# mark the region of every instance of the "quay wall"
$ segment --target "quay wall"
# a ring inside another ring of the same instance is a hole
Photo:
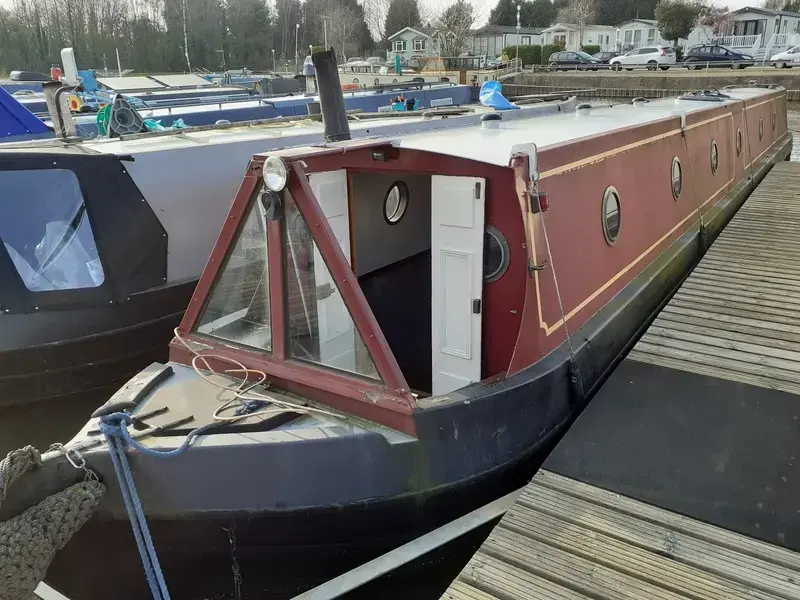
[[[753,81],[759,84],[777,84],[787,89],[787,101],[800,101],[800,68],[790,69],[748,69],[733,72],[722,69],[698,72],[672,68],[668,71],[655,73],[641,71],[632,73],[602,72],[587,72],[521,73],[503,83],[503,95],[511,96],[571,91],[577,91],[580,97],[620,98],[627,99],[638,97],[651,98],[670,97],[693,91],[711,88],[721,89],[728,85],[748,85]]]

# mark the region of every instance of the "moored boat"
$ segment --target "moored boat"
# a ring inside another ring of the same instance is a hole
[[[44,402],[64,413],[48,421],[69,423],[60,435],[68,435],[89,413],[69,408],[79,398],[96,404],[152,360],[166,360],[166,346],[184,311],[253,153],[322,142],[323,124],[299,118],[295,121],[244,123],[87,141],[55,140],[0,144],[0,187],[5,191],[0,213],[0,409]],[[465,108],[448,112],[421,112],[398,118],[361,118],[352,125],[353,138],[401,134],[480,122],[480,113]],[[0,421],[0,453],[17,444],[20,431],[40,432],[40,425],[6,418]],[[571,109],[576,101],[571,99],[532,106],[518,111],[525,116]],[[35,443],[43,443],[56,432],[43,430]]]
[[[143,445],[128,454],[166,582],[175,598],[205,597],[232,592],[231,569],[244,595],[282,597],[339,572],[518,487],[531,474],[771,165],[790,153],[785,90],[748,87],[615,107],[581,107],[575,112],[528,120],[517,111],[489,115],[469,126],[351,140],[342,110],[326,117],[329,144],[256,154],[251,160],[215,246],[170,348],[170,364],[151,366],[96,413],[99,419],[126,408],[136,420],[130,432]],[[96,418],[68,444],[73,462],[79,453],[110,489],[99,511],[55,558],[47,580],[74,600],[103,599],[111,588],[121,598],[145,598],[148,584],[134,565],[136,550],[107,445],[99,442]],[[84,476],[59,452],[53,452],[7,496],[1,515],[13,514]],[[186,436],[203,428],[187,447]]]

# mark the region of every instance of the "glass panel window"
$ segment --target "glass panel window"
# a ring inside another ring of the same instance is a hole
[[[104,273],[78,179],[71,170],[61,169],[0,171],[0,238],[26,288],[35,292],[99,287],[104,281]]]
[[[426,44],[425,40],[423,39],[417,39],[413,41],[413,49],[416,51],[421,51],[425,50]]]
[[[258,195],[250,208],[248,216],[213,288],[197,328],[198,332],[263,350],[271,350],[272,342],[267,236],[266,221],[263,215],[263,206]]]
[[[404,40],[396,40],[394,43],[394,48],[395,52],[405,52],[406,48],[406,41]]]
[[[286,201],[285,217],[286,235],[285,248],[288,354],[294,358],[375,379],[380,379],[376,367],[357,330],[337,285],[323,259],[306,223],[289,193],[286,189],[283,194]]]

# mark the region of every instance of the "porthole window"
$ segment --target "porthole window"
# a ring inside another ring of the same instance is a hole
[[[776,129],[776,111],[773,111],[772,118],[772,131],[774,132]]]
[[[758,131],[759,135],[759,140],[762,140],[764,131],[764,125],[763,118],[759,118],[759,127]]]
[[[674,199],[678,199],[682,190],[682,169],[678,157],[674,157],[672,162],[671,177],[671,186]]]
[[[397,181],[391,186],[386,195],[384,201],[384,217],[389,224],[396,224],[402,219],[406,212],[408,205],[408,189],[406,184],[401,181]]]
[[[374,84],[375,86],[379,85],[380,81],[378,78],[375,78],[374,80]]]
[[[508,267],[510,255],[509,247],[505,238],[500,231],[490,225],[486,227],[484,238],[483,263],[483,272],[484,282],[489,283],[496,281],[504,275]]]
[[[718,170],[718,163],[719,159],[718,152],[718,148],[716,142],[712,140],[711,147],[711,152],[710,157],[712,174],[716,174]]]
[[[604,194],[602,206],[602,220],[604,236],[608,245],[613,245],[617,240],[619,236],[621,225],[621,208],[619,196],[615,188],[609,185]]]
[[[742,149],[742,133],[740,129],[737,129],[736,142],[736,151],[737,157],[741,155]]]
[[[353,83],[357,84],[359,83],[359,79],[358,78],[354,78],[353,81]]]
[[[397,83],[398,81],[395,77],[393,80],[393,83]]]

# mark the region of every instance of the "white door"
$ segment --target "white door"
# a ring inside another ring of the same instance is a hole
[[[320,353],[320,360],[323,364],[353,372],[355,371],[355,327],[339,291],[315,243],[314,252],[314,267],[317,292],[317,307]],[[313,192],[349,264],[351,260],[349,218],[346,170],[333,171],[310,174],[309,181]]]
[[[481,178],[432,176],[432,303],[433,395],[445,394],[481,379],[481,343],[485,180]]]

